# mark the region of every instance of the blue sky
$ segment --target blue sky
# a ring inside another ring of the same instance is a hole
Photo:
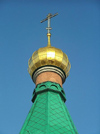
[[[74,123],[79,133],[80,134],[100,134],[100,70],[100,2],[96,0],[76,2],[72,1],[51,0],[51,1],[38,1],[36,2],[31,0],[21,1],[4,1],[1,0],[0,3],[0,62],[0,134],[18,134],[32,105],[31,99],[33,90],[34,90],[35,86],[30,77],[27,70],[28,66],[28,60],[31,56],[34,51],[41,47],[45,47],[47,44],[47,40],[46,33],[47,21],[41,24],[40,21],[45,18],[48,13],[54,13],[58,12],[59,15],[54,18],[52,18],[51,23],[52,30],[51,31],[52,36],[51,39],[51,45],[61,49],[68,55],[71,65],[70,74],[63,86],[67,98],[66,105],[68,109]]]

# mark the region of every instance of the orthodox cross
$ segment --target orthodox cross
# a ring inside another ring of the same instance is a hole
[[[47,20],[48,20],[48,27],[46,28],[48,32],[47,34],[48,40],[48,46],[51,46],[50,39],[51,35],[50,31],[52,28],[50,26],[50,19],[56,16],[57,15],[59,14],[57,13],[56,12],[53,16],[51,13],[49,13],[46,18],[39,22],[41,22],[42,23]]]

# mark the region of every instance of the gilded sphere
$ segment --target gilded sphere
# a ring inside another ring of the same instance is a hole
[[[62,52],[62,50],[51,46],[47,47],[49,46],[41,48],[40,48],[31,55],[33,56],[29,59],[28,64],[28,71],[31,77],[32,77],[33,74],[38,68],[49,65],[52,66],[54,66],[60,69],[65,73],[66,77],[69,75],[69,71],[71,66],[67,56],[66,54]]]

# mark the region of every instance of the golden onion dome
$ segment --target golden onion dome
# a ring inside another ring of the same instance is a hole
[[[48,14],[47,18],[40,22],[43,22],[48,19],[48,28],[47,26],[48,34],[47,32],[48,40],[48,45],[46,47],[40,48],[32,54],[32,55],[28,62],[28,71],[30,75],[34,82],[35,82],[37,76],[41,73],[47,71],[52,71],[58,73],[62,78],[62,80],[63,84],[65,80],[69,74],[69,71],[71,66],[67,56],[61,49],[56,48],[52,46],[51,47],[50,38],[51,36],[50,31],[51,27],[50,26],[50,18],[51,18],[57,15],[58,14],[53,15],[53,16],[50,14]],[[34,77],[36,78],[33,78]]]
[[[29,59],[28,64],[29,68],[28,66],[28,71],[31,77],[32,77],[32,76],[35,71],[36,70],[41,67],[46,66],[48,65],[57,67],[59,68],[65,73],[66,77],[68,76],[70,68],[70,63],[66,54],[61,51],[63,50],[50,46],[49,48],[48,46],[46,47],[40,48],[31,55],[33,56]]]

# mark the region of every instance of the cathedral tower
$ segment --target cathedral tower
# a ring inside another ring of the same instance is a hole
[[[24,123],[22,128],[20,132],[20,134],[78,134],[78,133],[73,123],[65,104],[66,98],[62,85],[65,81],[69,74],[70,67],[71,67],[70,63],[68,59],[68,56],[59,49],[52,46],[51,47],[50,39],[51,35],[50,30],[51,30],[50,23],[50,19],[55,16],[57,15],[57,13],[53,15],[49,13],[46,19],[42,20],[41,23],[47,20],[48,21],[48,25],[47,30],[48,43],[46,47],[40,48],[31,55],[33,56],[29,59],[28,64],[28,71],[33,81],[36,85],[36,86],[33,93],[32,100],[33,104]]]

